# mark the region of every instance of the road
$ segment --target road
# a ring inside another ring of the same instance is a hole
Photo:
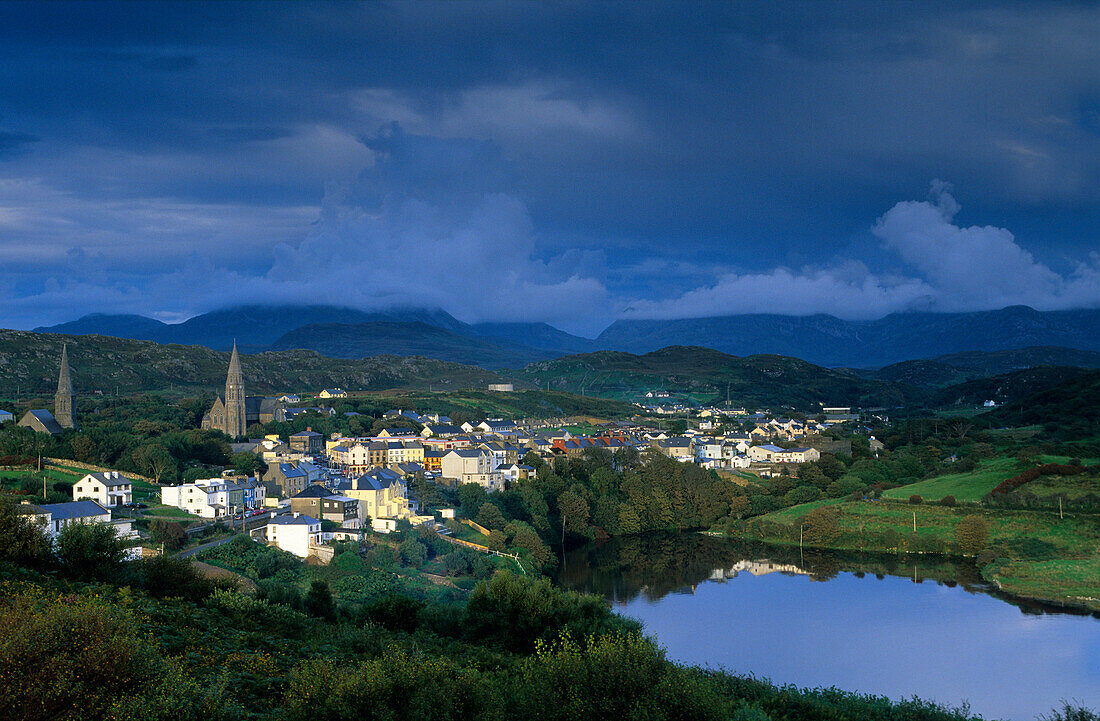
[[[203,551],[219,546],[232,540],[236,536],[231,536],[194,547],[176,554],[177,557],[184,558],[193,556]]]

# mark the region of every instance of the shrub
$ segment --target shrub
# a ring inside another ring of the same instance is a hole
[[[101,523],[70,523],[61,529],[57,537],[57,555],[62,572],[68,577],[81,580],[100,580],[109,581],[119,576],[122,570],[126,547],[113,526]]]
[[[940,505],[948,507],[952,507],[956,506],[956,498],[952,495],[947,495],[940,500]]]
[[[0,561],[7,561],[23,566],[43,570],[53,565],[54,560],[50,541],[47,537],[42,526],[37,523],[34,516],[20,513],[17,504],[0,495]]]
[[[977,554],[983,549],[988,538],[988,527],[985,519],[978,515],[968,515],[961,520],[955,529],[955,539],[963,553],[970,554]]]
[[[923,501],[922,497],[918,494],[912,494],[908,500],[910,504],[917,505],[921,504]]]
[[[194,601],[202,600],[214,592],[218,584],[200,575],[192,565],[190,560],[163,555],[139,559],[134,565],[135,574],[138,584],[150,595],[158,598],[179,597]]]
[[[165,547],[172,550],[176,550],[182,547],[187,541],[187,535],[182,525],[177,522],[154,519],[149,525],[149,529],[150,539],[155,543],[163,543]]]
[[[479,583],[469,597],[464,628],[470,638],[514,651],[530,651],[539,639],[548,640],[563,632],[578,640],[588,635],[619,631],[637,631],[637,622],[614,614],[605,600],[599,597],[554,588],[547,578],[535,579],[498,571],[489,582]]]

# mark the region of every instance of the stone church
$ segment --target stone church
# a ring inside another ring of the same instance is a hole
[[[224,397],[219,395],[209,412],[203,416],[201,427],[206,430],[219,430],[234,438],[245,437],[247,427],[254,423],[270,423],[284,406],[278,399],[259,396],[246,396],[238,351],[234,341],[227,377]]]
[[[67,352],[67,345],[63,345],[57,391],[55,395],[54,409],[53,413],[46,409],[37,409],[29,410],[20,420],[18,425],[28,427],[38,432],[47,433],[51,435],[60,435],[64,429],[78,429],[73,413],[73,391]]]

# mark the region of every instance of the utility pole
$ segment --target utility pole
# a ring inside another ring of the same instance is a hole
[[[917,529],[916,520],[916,514],[914,510],[913,512],[913,529],[914,533],[915,533]]]
[[[1060,520],[1064,520],[1063,509],[1062,497],[1060,495],[1059,498],[1059,514]]]

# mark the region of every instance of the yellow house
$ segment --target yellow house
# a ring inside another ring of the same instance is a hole
[[[339,388],[325,388],[318,395],[318,397],[323,399],[338,398],[347,398],[348,396],[347,392]]]
[[[386,518],[399,519],[410,518],[410,513],[407,495],[407,487],[401,475],[385,469],[376,468],[355,478],[338,484],[336,492],[359,501],[359,516],[361,523],[368,517],[372,519]]]

